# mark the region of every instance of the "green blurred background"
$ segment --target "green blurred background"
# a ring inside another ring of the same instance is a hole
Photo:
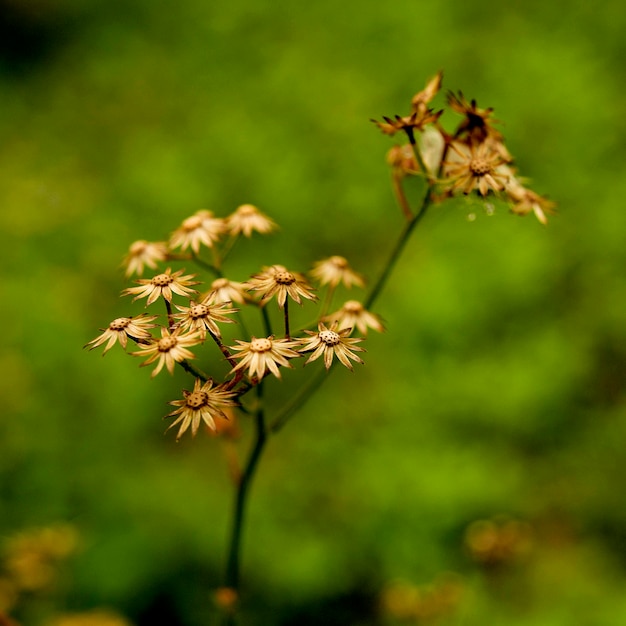
[[[154,0],[1,0],[0,5],[0,199],[3,247],[1,388],[4,407],[0,421],[0,535],[4,540],[29,529],[69,522],[80,535],[80,550],[60,568],[53,590],[22,596],[13,612],[27,625],[44,623],[53,613],[109,606],[139,626],[162,623],[201,626],[215,619],[211,593],[220,583],[232,494],[222,448],[215,439],[163,436],[166,403],[190,385],[183,372],[153,380],[119,349],[101,357],[80,349],[115,317],[144,310],[117,295],[126,284],[119,263],[134,239],[161,240],[197,209],[207,208],[224,217],[242,203],[254,203],[281,225],[280,233],[239,245],[228,271],[239,281],[271,262],[302,270],[329,254],[345,255],[355,268],[373,279],[402,224],[383,157],[392,143],[367,120],[407,112],[410,98],[441,68],[445,85],[493,108],[522,173],[559,204],[559,214],[544,228],[531,216],[517,219],[501,207],[490,217],[461,200],[434,208],[420,227],[375,309],[386,320],[388,332],[367,339],[366,366],[338,372],[270,445],[253,488],[244,546],[245,624],[404,624],[600,626],[626,623],[625,393],[626,353],[625,138],[626,9],[616,0],[599,3],[539,2],[329,2]],[[526,539],[482,559],[468,548],[467,529],[479,519],[496,549],[505,518],[519,520]],[[454,581],[448,610],[417,611],[446,587],[441,576]],[[269,388],[276,398],[287,392],[300,372]],[[243,423],[242,451],[248,445],[249,424]]]

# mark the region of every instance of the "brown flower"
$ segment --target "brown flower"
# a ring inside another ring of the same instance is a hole
[[[136,294],[133,301],[144,297],[148,297],[146,307],[154,302],[161,296],[170,303],[172,299],[172,293],[184,296],[189,296],[197,291],[189,287],[200,283],[191,280],[196,275],[182,275],[184,270],[175,271],[172,275],[171,268],[167,268],[165,272],[156,276],[151,279],[140,279],[136,281],[141,286],[128,288],[123,291],[121,295],[129,295]]]
[[[166,260],[168,255],[167,245],[162,242],[151,243],[143,240],[138,240],[131,244],[129,251],[122,264],[126,267],[125,274],[128,277],[134,274],[143,275],[144,265],[152,269],[156,269],[158,263]]]
[[[215,304],[223,302],[235,302],[243,305],[247,296],[245,284],[240,282],[231,281],[226,278],[218,278],[211,283],[211,288],[208,293],[204,296],[202,302],[208,304]]]
[[[492,126],[497,120],[490,119],[493,112],[493,108],[481,109],[477,107],[476,99],[468,103],[462,92],[458,91],[458,96],[451,92],[448,93],[448,103],[453,110],[465,116],[465,118],[460,124],[456,132],[456,138],[466,134],[474,143],[481,143],[489,137],[500,141],[502,137],[501,133]]]
[[[403,177],[407,175],[415,175],[419,173],[420,167],[412,148],[410,144],[405,144],[403,145],[394,145],[388,152],[386,156],[387,163],[392,167],[394,171],[399,177]]]
[[[226,219],[226,226],[229,233],[233,235],[237,235],[242,234],[247,237],[251,237],[253,230],[262,234],[266,234],[277,228],[276,224],[269,218],[259,211],[258,208],[250,204],[244,204],[237,208],[235,212]]]
[[[299,357],[301,355],[292,349],[298,342],[285,339],[276,339],[272,336],[265,338],[252,338],[250,342],[236,340],[238,345],[229,348],[240,353],[233,356],[242,360],[232,369],[232,372],[248,367],[248,375],[251,379],[256,375],[260,380],[264,377],[267,369],[277,377],[282,378],[278,366],[291,367],[287,359]]]
[[[431,78],[424,89],[416,94],[412,99],[412,109],[419,114],[423,114],[427,109],[426,105],[436,96],[440,89],[443,77],[443,72],[439,71],[433,78]]]
[[[161,339],[155,340],[151,343],[147,345],[139,345],[140,351],[131,354],[142,357],[148,356],[147,360],[141,364],[142,367],[147,366],[157,361],[157,365],[151,375],[153,377],[157,375],[165,365],[168,371],[172,374],[176,363],[196,357],[188,348],[201,342],[201,335],[197,332],[193,332],[185,334],[181,334],[181,329],[177,329],[171,332],[166,328],[161,328]]]
[[[101,345],[106,342],[108,342],[103,351],[103,355],[118,341],[126,349],[128,337],[139,342],[144,342],[151,339],[151,334],[147,329],[156,327],[152,322],[159,316],[150,316],[142,314],[138,316],[117,318],[110,323],[107,329],[102,329],[104,332],[96,338],[84,345],[91,350]]]
[[[183,390],[184,399],[169,402],[170,405],[180,407],[167,415],[166,418],[178,416],[167,429],[169,430],[180,423],[180,427],[176,436],[177,441],[191,427],[192,436],[195,437],[201,423],[204,422],[211,430],[216,431],[215,417],[228,418],[224,410],[238,405],[234,399],[236,394],[229,390],[225,389],[223,385],[215,385],[211,379],[203,383],[197,378],[194,384],[193,392]]]
[[[179,325],[182,330],[194,331],[198,331],[203,340],[206,336],[207,330],[217,337],[221,337],[221,333],[217,323],[234,323],[234,321],[225,316],[237,312],[228,302],[215,304],[199,303],[191,301],[189,307],[175,306],[181,313],[175,313],[173,317],[179,321]]]
[[[364,286],[364,280],[362,276],[354,271],[344,257],[336,255],[315,263],[310,275],[318,281],[322,285],[328,284],[333,288],[342,282],[345,286],[349,288],[355,285],[362,287]]]
[[[428,109],[421,113],[414,111],[409,115],[402,117],[397,115],[392,118],[383,116],[384,123],[372,119],[371,121],[377,125],[382,132],[389,135],[393,135],[398,132],[405,132],[411,142],[414,143],[415,130],[422,131],[427,124],[432,124],[437,122],[443,111],[434,112]]]
[[[304,330],[310,337],[301,340],[302,346],[299,350],[301,352],[313,351],[304,365],[323,356],[326,369],[330,368],[334,355],[346,367],[351,370],[354,369],[349,359],[360,363],[364,362],[353,352],[357,351],[364,351],[364,349],[355,345],[363,340],[362,338],[349,338],[350,328],[339,330],[334,325],[329,329],[321,321],[318,325],[318,332]]]
[[[220,218],[216,218],[211,211],[206,210],[202,210],[197,212],[192,216],[184,220],[180,227],[171,235],[169,243],[170,248],[175,248],[180,247],[183,251],[190,247],[198,255],[201,244],[211,248],[215,242],[222,236],[226,229],[224,220]]]
[[[252,277],[247,283],[247,289],[250,291],[256,291],[261,297],[261,303],[265,302],[276,295],[279,307],[283,308],[288,296],[300,305],[301,303],[301,297],[311,300],[316,300],[317,298],[312,292],[312,288],[302,274],[288,271],[283,265],[274,265],[272,266],[263,268],[262,272]]]
[[[555,203],[524,187],[516,181],[515,185],[507,186],[506,191],[508,196],[514,203],[511,207],[511,211],[518,215],[526,215],[532,212],[541,224],[547,225],[547,214],[554,213]]]
[[[353,330],[356,327],[362,334],[366,335],[369,327],[378,332],[384,332],[384,327],[379,317],[376,315],[367,311],[361,303],[355,300],[350,300],[345,302],[341,309],[329,315],[325,319],[328,321],[337,323],[338,330],[349,329]]]

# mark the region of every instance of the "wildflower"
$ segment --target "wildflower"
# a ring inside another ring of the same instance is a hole
[[[394,145],[388,152],[386,156],[387,162],[400,177],[403,177],[407,175],[415,175],[419,173],[420,167],[410,144],[401,145]]]
[[[321,321],[318,325],[318,332],[304,330],[311,337],[301,340],[303,345],[299,351],[302,352],[313,351],[305,363],[305,365],[323,355],[326,369],[330,368],[334,356],[336,356],[343,365],[352,371],[353,367],[349,359],[360,363],[364,363],[358,356],[354,354],[354,351],[364,351],[364,349],[355,345],[363,340],[362,338],[350,338],[349,336],[351,329],[347,328],[338,330],[334,324],[329,330]]]
[[[444,72],[440,71],[431,79],[430,79],[425,88],[416,94],[412,99],[412,109],[419,114],[423,114],[427,110],[426,106],[436,95],[440,90]]]
[[[223,219],[214,217],[212,211],[202,210],[197,212],[192,216],[184,220],[179,228],[173,232],[170,238],[169,244],[171,248],[175,248],[180,247],[183,251],[190,247],[196,255],[199,253],[200,245],[202,244],[208,247],[212,247],[225,231],[225,223]]]
[[[488,143],[476,145],[455,141],[450,144],[449,160],[444,163],[444,174],[451,184],[450,193],[460,189],[466,195],[475,189],[484,197],[490,191],[498,192],[503,190],[508,179],[507,175],[497,169],[503,162],[502,156]]]
[[[414,143],[414,136],[415,130],[422,131],[426,125],[436,123],[443,111],[434,112],[428,109],[420,113],[413,111],[410,115],[402,117],[398,115],[393,118],[383,116],[383,122],[372,120],[384,134],[393,135],[398,132],[402,131],[406,133],[411,143]]]
[[[107,329],[102,329],[104,332],[96,338],[84,345],[91,350],[101,345],[106,342],[108,342],[103,351],[103,355],[118,341],[126,349],[128,336],[135,341],[142,342],[151,339],[151,334],[147,329],[156,327],[152,322],[159,316],[150,316],[142,314],[138,316],[117,318],[110,323]]]
[[[512,212],[518,215],[526,215],[533,212],[540,223],[546,226],[547,222],[547,214],[554,212],[555,203],[550,201],[531,190],[517,184],[506,189],[508,197],[516,203],[511,206]]]
[[[248,375],[251,379],[256,374],[261,380],[265,375],[267,369],[277,377],[282,378],[278,366],[291,367],[287,359],[299,357],[301,355],[292,349],[298,342],[286,339],[276,339],[272,336],[265,338],[259,338],[253,337],[250,342],[236,340],[239,345],[229,348],[240,353],[233,356],[242,360],[232,369],[232,372],[248,367]]]
[[[157,375],[165,365],[170,374],[173,374],[175,363],[196,357],[187,347],[197,345],[201,340],[200,334],[197,332],[182,334],[181,329],[177,329],[171,332],[166,328],[161,328],[161,339],[154,341],[147,345],[140,345],[140,351],[131,354],[143,357],[148,355],[148,359],[140,366],[147,366],[157,361],[157,365],[151,375],[153,377]]]
[[[361,303],[355,300],[350,300],[345,302],[340,310],[327,316],[326,320],[338,323],[338,330],[357,328],[361,334],[366,335],[369,327],[378,332],[384,332],[384,327],[379,317],[376,315],[367,311]]]
[[[221,337],[221,333],[217,323],[235,323],[225,315],[234,314],[237,310],[232,308],[230,303],[207,304],[191,301],[189,307],[175,306],[181,312],[173,315],[174,318],[179,320],[179,325],[182,330],[198,331],[203,340],[206,336],[206,330],[218,337]]]
[[[225,278],[218,278],[211,283],[211,288],[204,297],[202,303],[213,304],[224,302],[235,302],[241,304],[245,302],[247,296],[245,283],[231,281]]]
[[[189,287],[200,283],[191,280],[196,275],[182,275],[184,270],[175,271],[172,275],[170,267],[165,272],[156,276],[151,279],[140,279],[136,281],[141,286],[128,288],[123,291],[121,295],[127,295],[136,294],[134,301],[140,298],[148,297],[146,306],[154,302],[161,296],[170,303],[172,299],[172,292],[182,296],[188,296],[197,291]]]
[[[234,399],[235,393],[226,389],[221,385],[215,385],[211,379],[203,383],[197,378],[194,384],[193,392],[183,390],[184,399],[169,402],[170,405],[180,407],[167,415],[166,418],[178,416],[168,429],[180,424],[180,427],[176,436],[177,441],[191,427],[192,437],[196,435],[202,421],[212,430],[217,431],[214,417],[228,418],[224,410],[237,405]]]
[[[310,273],[322,285],[329,284],[334,288],[342,281],[345,286],[349,288],[353,285],[364,287],[364,281],[362,276],[352,270],[347,260],[341,256],[332,256],[316,263]]]
[[[259,211],[258,208],[250,204],[244,204],[237,208],[235,212],[226,219],[226,227],[230,234],[235,235],[242,234],[247,237],[251,237],[253,230],[262,234],[266,234],[277,228],[276,224],[269,218]]]
[[[312,292],[312,288],[302,274],[288,271],[283,265],[274,265],[272,267],[264,267],[262,272],[252,277],[247,283],[247,289],[250,291],[257,291],[261,297],[261,304],[276,295],[279,307],[283,308],[288,296],[300,305],[301,303],[301,297],[311,300],[317,300],[316,296]]]
[[[129,251],[122,264],[126,266],[125,274],[128,277],[134,274],[143,275],[144,265],[152,269],[156,269],[158,263],[166,260],[168,253],[167,245],[162,242],[153,243],[142,240],[138,240],[131,244]]]
[[[472,100],[469,104],[460,90],[457,97],[453,92],[448,92],[448,103],[453,110],[465,116],[458,128],[455,136],[459,137],[465,134],[475,143],[480,143],[484,141],[489,137],[498,140],[502,139],[501,133],[495,129],[492,124],[497,120],[490,120],[493,112],[493,108],[481,109],[477,107],[476,100]]]

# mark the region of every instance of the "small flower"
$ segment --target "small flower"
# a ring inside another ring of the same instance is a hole
[[[221,385],[215,385],[210,379],[204,383],[196,378],[193,391],[183,390],[184,399],[169,402],[170,405],[180,407],[167,415],[166,418],[178,416],[168,428],[168,430],[179,424],[181,425],[176,436],[177,441],[191,427],[192,437],[196,435],[202,421],[213,431],[217,430],[214,417],[228,418],[223,409],[228,409],[237,405],[234,399],[235,393],[226,389]]]
[[[221,333],[217,323],[234,323],[234,320],[228,318],[224,315],[234,314],[238,311],[232,308],[230,303],[208,304],[191,301],[189,307],[175,306],[181,312],[173,315],[174,318],[179,320],[179,325],[182,330],[198,331],[203,340],[206,336],[206,330],[218,337],[221,337]]]
[[[161,339],[153,341],[150,345],[140,345],[140,351],[131,354],[143,357],[148,355],[148,359],[140,366],[146,366],[158,361],[156,366],[151,375],[153,377],[157,375],[165,365],[168,371],[172,374],[176,363],[185,360],[195,358],[195,355],[187,348],[201,342],[200,334],[196,332],[181,334],[181,329],[176,329],[172,333],[166,328],[161,328]]]
[[[102,329],[104,332],[96,338],[84,345],[91,350],[101,345],[106,342],[108,342],[103,351],[103,355],[118,341],[126,349],[128,337],[139,342],[144,342],[152,338],[150,333],[147,329],[156,327],[152,322],[159,316],[150,316],[142,314],[137,316],[117,318],[110,323],[107,329]]]
[[[305,365],[323,355],[326,369],[330,368],[334,356],[336,356],[342,364],[351,370],[354,369],[349,359],[360,363],[364,363],[358,356],[354,354],[354,351],[364,351],[364,349],[355,345],[363,340],[362,338],[350,338],[349,336],[351,329],[347,328],[339,330],[334,325],[329,329],[321,321],[318,325],[318,332],[304,330],[311,337],[301,340],[303,347],[298,351],[302,352],[313,351],[305,363]]]
[[[426,105],[436,96],[440,89],[443,77],[443,72],[439,71],[432,79],[430,79],[425,88],[416,94],[412,99],[412,107],[414,111],[418,112],[418,114],[423,114],[427,109]]]
[[[223,302],[235,302],[243,305],[247,296],[245,283],[231,281],[225,278],[218,278],[211,283],[211,289],[205,296],[202,301],[208,304],[215,304]]]
[[[367,311],[361,303],[355,300],[348,300],[340,310],[327,316],[326,320],[338,323],[338,330],[357,328],[361,334],[366,335],[369,327],[378,332],[384,332],[384,327],[379,317],[376,315]]]
[[[511,211],[518,215],[526,215],[532,212],[541,224],[547,225],[547,214],[554,213],[555,203],[541,196],[532,190],[528,189],[518,183],[507,188],[506,191],[509,197],[514,203],[511,207]]]
[[[266,234],[277,228],[276,224],[269,218],[259,211],[258,208],[250,204],[244,204],[237,208],[235,212],[226,218],[226,226],[231,235],[237,235],[242,234],[247,237],[251,237],[253,230],[262,234]]]
[[[184,270],[175,271],[172,275],[170,267],[165,272],[156,276],[151,279],[140,279],[136,281],[141,286],[128,288],[123,291],[121,295],[129,295],[136,294],[134,301],[140,298],[148,297],[146,307],[154,302],[161,296],[170,303],[172,299],[172,292],[182,296],[188,296],[197,292],[189,286],[200,283],[191,280],[196,275],[182,275]]]
[[[287,359],[299,357],[301,355],[292,349],[298,342],[285,339],[276,339],[272,336],[265,338],[252,338],[250,342],[236,340],[239,345],[229,348],[240,353],[233,356],[242,360],[233,368],[231,373],[241,369],[248,368],[248,375],[251,379],[256,374],[259,379],[264,378],[267,369],[277,377],[282,378],[278,366],[291,367]]]
[[[332,256],[316,263],[310,273],[321,285],[329,284],[334,289],[341,281],[349,289],[353,284],[364,288],[364,280],[362,276],[352,270],[347,260],[341,256]]]
[[[476,100],[472,100],[469,104],[461,92],[459,92],[457,97],[454,93],[448,92],[448,103],[453,110],[465,116],[458,128],[455,136],[459,137],[465,134],[475,143],[480,143],[484,141],[489,137],[498,140],[502,139],[501,133],[494,128],[492,124],[497,121],[490,119],[493,112],[493,108],[481,109],[477,107]]]
[[[301,304],[301,297],[311,300],[317,300],[316,296],[312,292],[312,288],[302,274],[288,271],[284,266],[278,265],[263,268],[262,272],[252,277],[247,283],[247,289],[250,291],[257,291],[261,297],[261,304],[276,295],[279,307],[283,308],[285,304],[287,296],[299,304]]]
[[[192,216],[184,220],[179,228],[171,235],[169,243],[170,248],[175,248],[180,247],[183,251],[190,247],[196,255],[199,253],[200,245],[202,244],[208,247],[212,247],[225,231],[225,223],[223,219],[214,217],[212,211],[202,210],[197,212]]]
[[[414,141],[415,130],[423,131],[427,124],[433,124],[437,122],[443,111],[434,112],[428,109],[420,113],[413,111],[410,115],[402,117],[397,115],[393,118],[383,116],[384,123],[372,119],[371,121],[377,125],[384,134],[393,135],[398,132],[405,132],[409,138],[410,141]]]
[[[134,274],[143,275],[144,265],[152,269],[156,269],[158,263],[166,260],[168,255],[167,245],[162,242],[153,243],[142,240],[138,240],[131,244],[129,251],[122,264],[126,266],[125,274],[128,277]]]
[[[419,173],[420,167],[410,144],[405,144],[403,145],[394,145],[388,152],[386,156],[386,161],[393,169],[395,173],[401,177],[408,175],[415,175]]]
[[[503,190],[508,179],[507,175],[498,169],[504,162],[502,157],[488,142],[476,145],[459,142],[450,143],[449,159],[444,164],[444,173],[451,185],[449,192],[453,193],[458,190],[467,195],[476,189],[483,197],[490,191],[498,192]]]

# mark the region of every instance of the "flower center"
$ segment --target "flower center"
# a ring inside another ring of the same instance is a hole
[[[280,271],[275,274],[275,279],[276,283],[283,285],[289,285],[293,284],[296,280],[295,276],[291,273],[287,271]]]
[[[330,260],[333,265],[339,269],[345,269],[348,265],[347,261],[344,257],[338,256],[333,256]]]
[[[150,279],[153,286],[160,287],[164,287],[172,283],[174,279],[171,275],[165,274],[160,274]]]
[[[225,278],[219,278],[215,280],[212,283],[211,287],[215,289],[221,289],[227,287],[229,284],[229,280]]]
[[[267,338],[253,338],[250,344],[250,350],[254,352],[265,352],[270,351],[272,347],[272,343],[271,339]]]
[[[203,391],[199,391],[191,393],[187,396],[186,403],[187,407],[196,410],[208,404],[208,394]]]
[[[208,306],[203,304],[198,304],[190,307],[189,316],[194,319],[197,319],[205,317],[209,314],[210,310]]]
[[[325,330],[320,332],[319,333],[319,339],[325,344],[330,347],[335,346],[340,343],[341,339],[339,334],[333,331],[329,330]]]
[[[346,313],[358,314],[362,313],[364,309],[363,305],[359,302],[354,300],[350,300],[344,304],[343,309]]]
[[[187,231],[192,231],[197,229],[201,227],[203,219],[201,216],[195,215],[184,220],[182,224],[182,228]]]
[[[110,323],[109,328],[111,330],[118,331],[122,331],[127,328],[131,321],[131,318],[117,318]]]
[[[140,240],[133,243],[130,247],[130,254],[134,256],[140,255],[146,250],[148,243],[144,240]]]
[[[245,217],[253,216],[253,215],[257,214],[257,208],[252,205],[246,204],[248,205],[244,205],[240,206],[237,212],[240,216]]]
[[[162,337],[158,342],[158,352],[168,352],[172,350],[177,344],[177,339],[174,337]]]
[[[476,157],[471,160],[469,164],[469,168],[474,177],[481,177],[487,175],[492,170],[491,165],[487,159],[479,157]]]

